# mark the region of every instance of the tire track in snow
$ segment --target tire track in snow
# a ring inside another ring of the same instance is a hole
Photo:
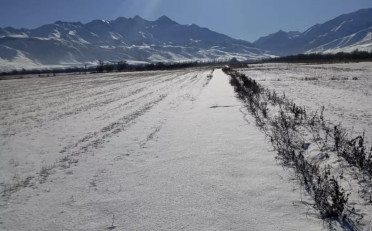
[[[104,140],[120,132],[121,132],[134,123],[134,120],[143,115],[155,106],[169,95],[173,91],[177,91],[177,89],[181,89],[185,86],[190,84],[190,80],[187,76],[189,75],[183,75],[184,78],[174,81],[173,85],[178,84],[177,88],[172,89],[167,85],[148,93],[143,96],[133,100],[130,102],[137,103],[138,99],[146,98],[155,94],[161,92],[165,91],[170,88],[170,91],[159,95],[159,98],[144,104],[144,105],[134,112],[128,115],[122,117],[116,121],[104,127],[98,132],[94,132],[84,137],[74,144],[63,148],[59,153],[65,153],[75,148],[78,148],[78,150],[72,151],[72,155],[76,155],[80,153],[84,153],[91,148],[97,148],[100,144],[104,143]],[[164,81],[168,81],[176,79],[180,76],[175,77]],[[134,106],[133,104],[129,106]]]
[[[78,156],[98,148],[106,142],[109,142],[111,137],[125,130],[137,122],[136,120],[150,111],[171,94],[185,94],[203,81],[199,71],[195,71],[190,73],[179,72],[162,74],[149,77],[145,76],[146,80],[133,78],[133,82],[136,87],[130,86],[130,81],[126,81],[126,85],[122,90],[114,84],[104,90],[108,91],[113,88],[118,93],[110,94],[110,97],[104,98],[105,94],[96,94],[89,92],[89,98],[79,100],[88,102],[84,105],[80,105],[76,111],[77,113],[70,114],[63,110],[51,117],[49,113],[45,118],[42,112],[35,116],[36,120],[32,122],[29,129],[33,129],[35,135],[50,127],[42,125],[49,124],[55,120],[62,120],[73,115],[81,118],[90,111],[101,113],[91,119],[94,124],[90,128],[97,128],[97,125],[107,120],[106,125],[92,132],[87,131],[84,136],[72,144],[63,146],[58,156],[54,156],[55,162],[47,161],[41,163],[46,172],[42,182],[45,182],[49,174],[59,170],[68,168],[72,165],[77,165],[78,161]],[[36,188],[39,183],[41,172],[37,171],[26,171],[19,177],[27,176],[28,181]],[[162,127],[158,126],[155,131],[150,133],[146,142],[150,141]],[[171,106],[170,103],[177,104],[173,98],[161,104]],[[8,182],[3,182],[2,185],[10,185],[15,182],[10,181]],[[177,98],[178,101],[187,99],[187,96],[182,99]],[[99,88],[94,88],[102,92],[103,90]],[[132,91],[128,93],[126,89],[131,89]],[[118,82],[119,87],[124,85]],[[19,120],[13,125],[18,125]],[[149,85],[147,88],[141,85]],[[52,152],[48,156],[53,157]],[[20,126],[22,130],[26,127]],[[59,119],[57,115],[62,115]],[[102,122],[97,124],[97,120]],[[3,123],[0,127],[4,127]]]
[[[65,94],[68,98],[64,97],[60,98],[56,96],[47,96],[46,102],[45,104],[41,104],[37,100],[46,96],[40,96],[35,98],[31,98],[27,95],[28,99],[23,103],[28,106],[22,111],[21,115],[24,116],[20,118],[16,118],[17,120],[28,117],[32,116],[36,117],[41,114],[45,114],[44,110],[48,110],[53,109],[52,106],[57,106],[54,111],[61,111],[66,110],[66,106],[65,108],[61,107],[66,104],[71,108],[80,104],[84,102],[88,98],[89,100],[93,96],[102,97],[102,95],[114,94],[110,92],[116,89],[105,89],[106,86],[100,86],[98,85],[93,88],[96,88],[100,91],[96,92],[92,92],[90,88],[80,90],[74,95],[69,94]],[[8,113],[7,117],[8,116],[14,116],[20,113],[16,110],[14,108],[10,108],[10,112],[13,112],[13,115]],[[72,105],[68,105],[70,101],[77,98],[80,99]],[[23,105],[19,102],[8,101],[8,105],[19,104]],[[80,91],[86,93],[84,94],[80,94]],[[116,90],[121,90],[118,86]],[[76,88],[71,91],[76,92]],[[39,112],[39,114],[35,114],[35,112]],[[52,100],[52,102],[48,101]],[[20,99],[23,100],[25,99]]]
[[[129,126],[134,123],[134,120],[143,115],[166,97],[166,94],[159,96],[159,98],[151,102],[146,104],[136,111],[119,119],[119,120],[112,123],[104,127],[98,132],[94,132],[84,137],[74,144],[73,145],[64,147],[59,153],[71,152],[71,155],[77,155],[82,154],[86,152],[92,148],[97,148],[100,144],[104,143],[105,139],[106,139],[116,134],[125,130]],[[77,148],[77,150],[73,149]]]
[[[0,126],[12,127],[19,126],[20,122],[24,124],[20,131],[27,131],[27,130],[40,127],[44,124],[54,120],[58,120],[70,116],[79,114],[79,113],[93,109],[99,106],[104,106],[109,104],[126,98],[131,94],[135,94],[140,92],[138,88],[133,92],[116,95],[116,91],[111,93],[112,89],[102,89],[98,93],[87,91],[90,95],[82,97],[82,96],[77,100],[73,100],[74,104],[62,107],[62,106],[66,104],[71,100],[65,100],[66,102],[57,101],[56,104],[60,107],[53,108],[49,105],[45,105],[39,106],[39,109],[31,109],[32,115],[28,115],[28,111],[24,109],[21,113],[16,110],[16,113],[21,115],[23,117],[18,118],[13,115],[3,115],[4,121]],[[165,81],[170,78],[174,78],[174,75],[165,75],[163,76],[158,76],[147,78],[143,81],[141,79],[131,86],[132,88],[140,87],[140,90],[145,90],[145,85],[158,86],[160,82]],[[19,131],[12,129],[2,132],[5,134],[15,134]],[[120,87],[116,87],[117,91],[122,89]],[[108,96],[101,93],[106,93],[109,92]],[[14,119],[9,121],[9,117]],[[115,97],[108,97],[113,96]]]

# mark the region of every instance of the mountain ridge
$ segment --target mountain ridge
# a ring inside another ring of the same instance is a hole
[[[367,9],[363,9],[346,14],[341,15],[323,23],[314,25],[298,35],[298,36],[290,38],[289,36],[279,36],[279,32],[265,36],[264,36],[253,42],[259,48],[268,50],[274,54],[279,56],[303,53],[314,53],[318,52],[325,53],[333,53],[342,51],[349,52],[356,49],[370,51],[372,48],[372,42],[365,42],[365,40],[372,41],[372,40],[368,38],[372,36],[372,8]],[[350,36],[353,37],[358,34],[360,39],[356,40],[354,39],[353,43],[344,43]],[[361,36],[363,33],[364,37]]]
[[[93,20],[87,23],[58,21],[31,29],[22,28],[18,29],[12,27],[0,28],[0,70],[7,70],[23,68],[37,68],[41,66],[66,65],[80,65],[84,63],[95,63],[99,60],[108,61],[113,61],[125,60],[129,62],[166,62],[200,60],[222,59],[255,60],[265,58],[303,53],[324,53],[351,52],[355,50],[372,51],[372,8],[368,9],[363,9],[350,13],[341,15],[323,23],[317,24],[302,32],[294,31],[285,32],[281,30],[258,39],[253,43],[228,36],[194,24],[182,25],[164,15],[153,21],[147,20],[137,15],[132,18],[121,17],[111,20]]]
[[[243,40],[235,39],[223,34],[195,25],[181,25],[164,15],[153,21],[149,21],[138,16],[131,18],[120,17],[113,20],[94,20],[84,24],[80,22],[68,22],[58,21],[32,29],[0,28],[0,50],[8,51],[0,54],[0,69],[1,67],[1,60],[5,60],[7,65],[21,56],[32,63],[43,65],[57,65],[65,63],[93,63],[98,60],[111,61],[126,60],[152,62],[169,61],[215,59],[227,59],[235,57],[240,60],[245,60],[272,57],[267,51],[257,48],[251,43]]]

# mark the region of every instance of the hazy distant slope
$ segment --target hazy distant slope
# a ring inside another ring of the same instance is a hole
[[[266,49],[278,55],[284,55],[288,53],[295,52],[297,51],[295,50],[287,50],[292,48],[295,40],[301,33],[296,31],[297,32],[286,32],[281,30],[277,32],[264,37],[259,38],[258,40],[254,42],[255,45],[259,47],[266,47]]]
[[[372,41],[371,37],[372,33],[372,9],[363,9],[349,14],[345,14],[335,18],[322,24],[316,24],[297,36],[289,36],[284,32],[280,32],[263,37],[254,42],[256,46],[270,51],[278,55],[285,55],[310,52],[327,52],[350,51],[357,49],[370,51],[372,47]]]

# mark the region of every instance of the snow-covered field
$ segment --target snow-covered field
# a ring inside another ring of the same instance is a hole
[[[292,171],[282,167],[275,159],[276,154],[243,105],[236,97],[228,76],[219,70],[196,69],[189,70],[77,75],[64,75],[44,78],[34,77],[0,81],[0,188],[0,230],[209,230],[304,230],[318,230],[327,228],[312,205],[313,201],[299,185]],[[325,105],[325,118],[335,124],[340,124],[354,134],[365,131],[367,139],[370,143],[372,119],[371,96],[372,80],[370,63],[327,65],[275,64],[255,65],[241,70],[264,86],[284,94],[312,112]],[[370,230],[371,206],[363,202],[355,192],[350,199],[359,212],[364,212],[363,229]],[[354,179],[347,189],[358,188]]]
[[[248,68],[239,70],[259,82],[264,87],[274,90],[281,95],[284,92],[287,98],[293,99],[296,104],[303,105],[312,111],[320,110],[323,105],[324,109],[325,118],[336,125],[340,124],[348,130],[350,134],[354,135],[365,133],[367,140],[371,144],[372,133],[372,63],[367,62],[363,63],[335,64],[310,65],[302,64],[266,64],[252,65]]]
[[[301,230],[304,226],[308,230],[320,230],[324,225],[310,205],[310,199],[302,193],[292,175],[275,162],[275,154],[263,135],[255,126],[248,114],[237,99],[226,75],[220,70],[215,70],[210,81],[211,70],[193,70],[92,75],[69,75],[44,78],[30,78],[0,81],[1,95],[1,116],[0,170],[2,194],[0,198],[0,230],[9,230],[212,230]]]
[[[307,164],[311,165],[323,172],[328,172],[332,182],[338,182],[341,188],[340,192],[344,192],[347,197],[344,213],[353,216],[355,211],[359,218],[351,218],[358,228],[365,230],[372,230],[372,177],[371,170],[372,152],[371,140],[372,136],[372,97],[371,93],[372,87],[371,63],[351,64],[308,65],[302,64],[269,64],[251,65],[247,68],[240,69],[239,72],[244,74],[269,90],[264,92],[275,92],[280,95],[284,94],[290,108],[274,108],[276,104],[270,101],[271,106],[268,110],[268,120],[264,119],[263,128],[272,141],[280,140],[276,134],[280,134],[277,124],[278,119],[285,122],[285,116],[298,113],[298,108],[306,107],[305,119],[295,125],[294,129],[290,128],[286,131],[296,136],[289,136],[291,141],[302,145],[291,153],[300,153]],[[305,165],[296,165],[298,160],[294,155],[289,162],[290,166],[306,173]],[[336,137],[340,137],[337,128],[347,132],[341,136],[345,142],[342,151],[338,148]],[[267,93],[258,96],[261,105],[269,101]],[[318,174],[317,180],[310,184],[302,181],[305,186],[320,184],[322,177]],[[315,191],[319,189],[312,187],[310,195],[321,195]],[[320,126],[314,124],[315,118],[320,118]],[[290,153],[288,148],[284,153]],[[329,180],[325,176],[324,181]],[[294,112],[297,105],[297,112]]]

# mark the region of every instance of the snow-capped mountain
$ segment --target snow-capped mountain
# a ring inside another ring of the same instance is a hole
[[[270,56],[266,51],[257,48],[252,44],[248,42],[231,38],[227,36],[196,25],[181,25],[165,16],[153,21],[149,21],[137,16],[133,18],[121,17],[111,21],[97,20],[84,24],[77,22],[73,23],[60,21],[29,30],[28,29],[0,28],[0,69],[2,63],[9,66],[19,63],[27,67],[35,65],[46,65],[69,64],[92,62],[98,60],[109,61],[122,60],[145,61],[171,61],[205,59],[222,59],[235,57],[241,60],[262,58]]]
[[[302,53],[323,52],[327,53],[343,51],[348,52],[352,51],[356,49],[370,51],[372,48],[372,8],[370,9],[364,9],[349,14],[345,14],[335,18],[322,24],[318,24],[309,28],[303,33],[292,36],[288,33],[281,31],[261,38],[254,42],[257,47],[268,50],[277,55],[285,55]]]

